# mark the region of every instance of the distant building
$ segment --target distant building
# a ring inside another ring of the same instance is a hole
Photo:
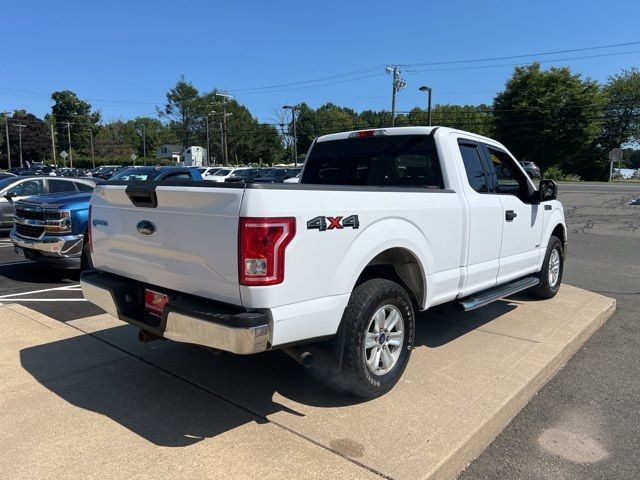
[[[164,144],[159,146],[156,150],[156,159],[170,159],[179,162],[181,159],[182,145]]]
[[[180,160],[183,166],[201,166],[206,165],[206,161],[207,151],[205,148],[198,146],[191,146],[185,149]]]

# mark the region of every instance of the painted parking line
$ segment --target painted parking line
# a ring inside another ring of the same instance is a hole
[[[81,293],[81,288],[80,284],[74,284],[65,286],[17,293],[0,296],[0,303],[11,303],[34,302],[86,302],[86,299],[82,298],[20,298],[22,297],[40,293],[59,291],[57,292],[76,292]]]
[[[81,291],[81,287],[80,284],[75,284],[71,285],[66,286],[43,289],[25,292],[11,294],[5,295],[0,296],[0,300],[3,299],[16,297],[21,296],[28,295],[45,292],[58,291]]]

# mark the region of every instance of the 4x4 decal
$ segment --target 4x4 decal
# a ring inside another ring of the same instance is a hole
[[[307,222],[307,229],[317,229],[321,231],[336,229],[341,229],[350,227],[354,229],[359,229],[359,222],[358,215],[351,215],[346,217],[340,216],[333,217],[325,216],[317,216]]]

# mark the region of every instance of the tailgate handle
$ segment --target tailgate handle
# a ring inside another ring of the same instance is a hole
[[[153,208],[157,208],[157,196],[154,188],[135,186],[137,185],[128,185],[125,191],[127,196],[133,204],[138,207]]]

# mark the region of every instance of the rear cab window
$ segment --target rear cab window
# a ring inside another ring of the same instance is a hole
[[[440,162],[433,137],[429,135],[386,135],[382,136],[358,137],[315,143],[307,159],[301,183],[312,184],[366,186],[378,186],[421,187],[429,189],[445,189]]]

